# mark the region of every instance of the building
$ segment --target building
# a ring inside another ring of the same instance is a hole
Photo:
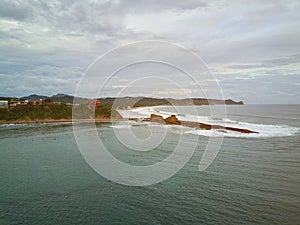
[[[22,101],[24,100],[20,100],[12,99],[9,101],[9,107],[13,107],[27,105],[28,104],[28,100]]]
[[[0,108],[8,108],[8,101],[6,100],[0,100]]]
[[[14,107],[27,105],[36,106],[43,105],[45,104],[45,100],[39,99],[41,100],[25,100],[11,99],[9,102],[9,107]]]
[[[42,105],[46,102],[42,99],[38,100],[28,100],[28,103],[26,104],[33,106],[37,106]]]
[[[100,100],[89,100],[88,103],[88,107],[91,108],[96,108],[100,106]]]

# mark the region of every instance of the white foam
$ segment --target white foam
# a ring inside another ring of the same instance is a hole
[[[185,121],[198,122],[214,125],[228,126],[236,128],[246,129],[258,132],[258,134],[254,133],[248,134],[232,131],[226,130],[213,130],[191,129],[185,131],[185,133],[211,137],[211,136],[218,137],[220,136],[229,137],[259,138],[292,136],[300,132],[300,128],[283,125],[277,125],[257,124],[231,120],[227,118],[215,119],[205,116],[194,115],[188,114],[178,114],[170,112],[164,111],[159,110],[160,107],[143,107],[127,110],[118,110],[122,117],[127,118],[137,118],[141,119],[145,118],[149,118],[152,113],[160,115],[164,118],[168,117],[175,114],[179,120]]]
[[[129,124],[121,124],[117,125],[112,125],[108,127],[119,129],[127,129],[131,128],[131,125]]]

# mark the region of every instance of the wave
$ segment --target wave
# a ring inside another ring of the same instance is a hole
[[[62,122],[48,123],[44,123],[40,122],[42,123],[20,123],[0,124],[0,131],[17,130],[25,130],[39,128],[48,127],[49,129],[54,128],[60,128],[72,126],[72,122]]]
[[[179,120],[185,121],[198,122],[215,125],[228,126],[236,128],[248,129],[249,130],[256,131],[259,133],[246,134],[238,132],[226,130],[212,130],[192,129],[188,129],[183,133],[197,135],[209,137],[231,137],[254,138],[260,138],[279,137],[292,136],[300,132],[300,128],[286,125],[277,125],[259,124],[249,123],[241,121],[237,121],[226,118],[214,118],[206,116],[178,113],[163,111],[159,110],[159,107],[145,107],[141,108],[137,108],[128,110],[118,110],[122,117],[127,118],[139,118],[137,119],[149,118],[152,113],[160,115],[164,118],[168,117],[171,115],[176,115]]]

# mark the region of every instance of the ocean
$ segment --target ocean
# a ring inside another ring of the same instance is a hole
[[[96,123],[96,129],[103,143],[116,159],[137,166],[154,164],[168,157],[172,152],[180,137],[183,136],[181,150],[188,152],[193,145],[195,150],[187,163],[170,178],[154,184],[145,186],[130,186],[117,183],[107,179],[95,172],[84,159],[74,137],[72,123],[32,124],[16,124],[0,125],[0,224],[170,224],[300,224],[300,105],[234,105],[226,107],[226,118],[210,118],[210,109],[206,106],[197,106],[198,117],[192,114],[191,108],[181,106],[177,116],[183,119],[214,123],[226,122],[227,125],[249,129],[260,132],[256,134],[241,134],[233,132],[198,131],[194,129],[160,125],[154,126],[156,132],[163,128],[163,140],[151,151],[133,151],[115,136],[116,132],[122,135],[130,128],[132,132],[141,138],[147,138],[149,126],[134,122]],[[199,172],[199,164],[209,138],[223,135],[222,144],[215,158],[206,170]],[[131,114],[139,118],[154,112],[167,116],[175,113],[171,107],[151,107],[124,111],[123,114]],[[88,133],[91,128],[89,124],[84,123],[77,125]],[[90,141],[88,135],[81,137]]]

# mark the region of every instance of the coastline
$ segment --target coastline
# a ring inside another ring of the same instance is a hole
[[[48,119],[30,120],[14,120],[8,121],[4,120],[0,120],[0,124],[25,124],[44,123],[64,123],[81,122],[94,122],[92,121],[99,122],[105,122],[120,121],[124,121],[128,119],[118,118],[114,118],[104,117],[104,118],[86,119]]]

